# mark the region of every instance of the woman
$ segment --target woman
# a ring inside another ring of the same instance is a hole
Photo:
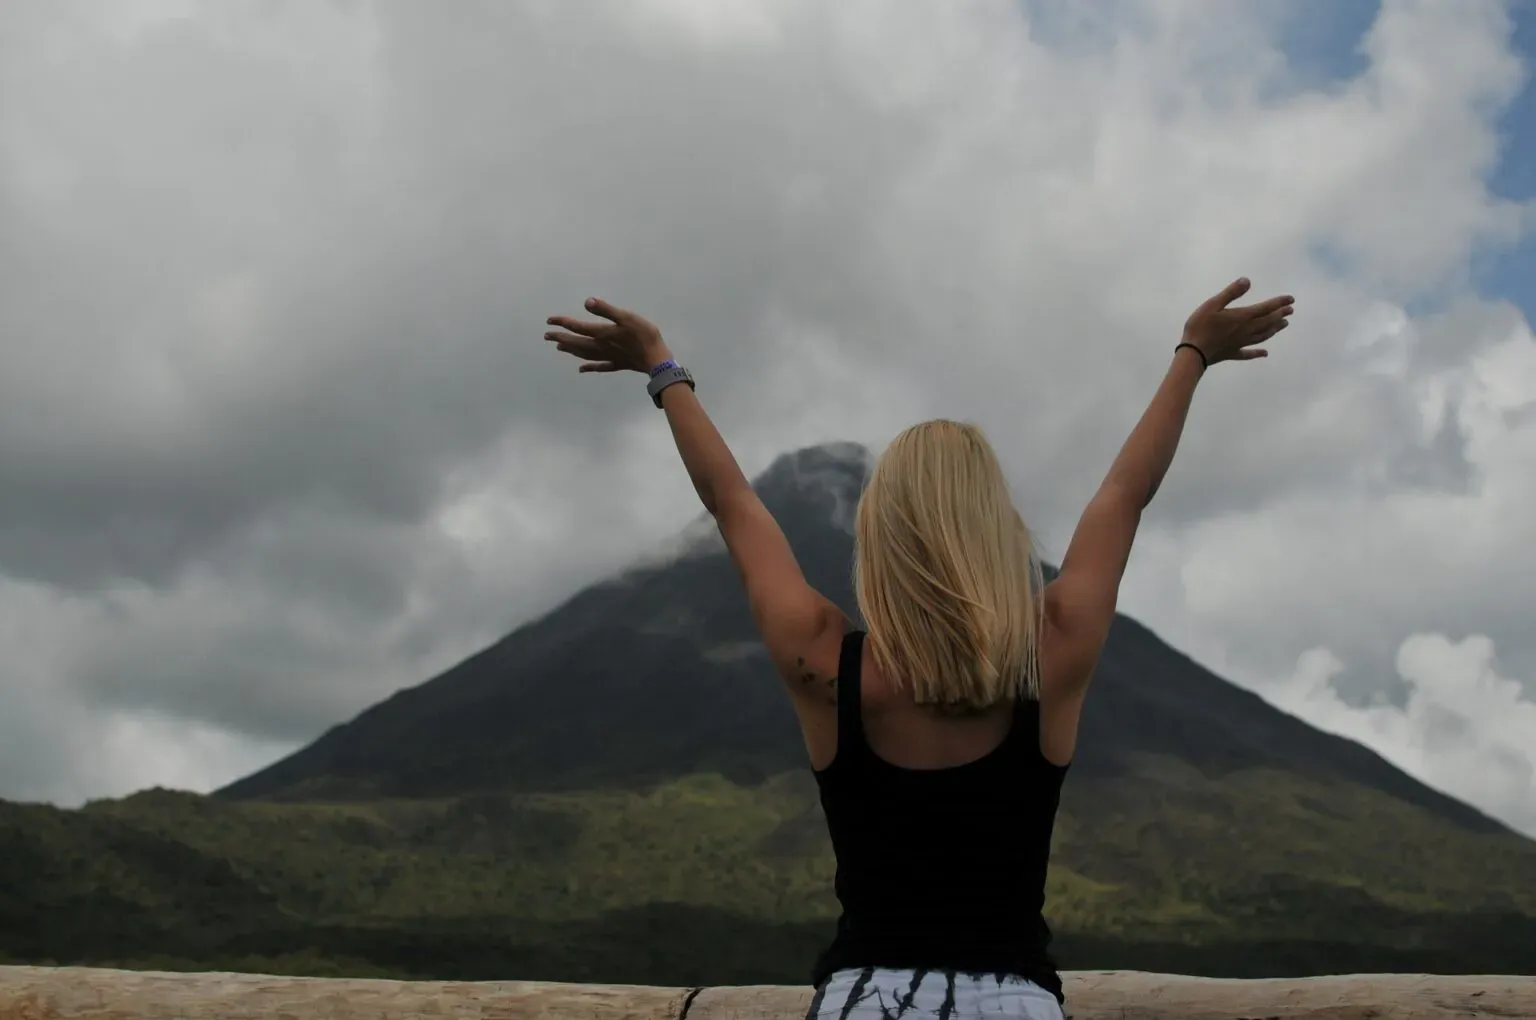
[[[816,777],[837,860],[836,891],[843,909],[834,940],[816,964],[812,1013],[849,1019],[987,1016],[1061,1018],[1061,981],[1047,950],[1050,934],[1042,914],[1047,861],[1061,784],[1073,755],[1083,700],[1115,611],[1117,593],[1141,516],[1170,466],[1196,385],[1210,365],[1265,357],[1261,344],[1287,326],[1294,304],[1290,295],[1233,308],[1250,284],[1241,278],[1194,310],[1164,380],[1081,517],[1055,579],[1044,586],[1028,530],[1013,506],[1003,473],[986,439],[976,427],[947,421],[924,422],[901,433],[878,460],[856,512],[855,583],[867,636],[807,583],[781,530],[752,489],[654,324],[594,298],[585,305],[600,321],[552,316],[546,338],[582,361],[580,372],[645,372],[651,398],[664,411],[698,495],[715,520],[744,581],[754,618],[793,703]]]

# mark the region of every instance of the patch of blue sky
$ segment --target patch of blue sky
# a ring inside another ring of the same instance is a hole
[[[1381,0],[1249,0],[1249,11],[1256,10],[1273,24],[1286,57],[1285,81],[1274,83],[1284,89],[1324,89],[1340,86],[1361,74],[1369,65],[1360,45],[1378,16]],[[1536,205],[1536,0],[1509,0],[1513,46],[1528,71],[1523,89],[1502,114],[1499,125],[1502,143],[1501,157],[1487,183],[1497,196]],[[1029,13],[1034,34],[1051,45],[1069,48],[1093,48],[1112,39],[1115,22],[1137,15],[1138,5],[1130,0],[1110,0],[1085,6],[1074,0],[1020,0]],[[1522,310],[1528,322],[1536,323],[1536,215],[1534,211],[1524,238],[1516,244],[1490,247],[1475,254],[1469,271],[1474,287],[1486,297],[1508,300]],[[1340,271],[1348,271],[1340,253],[1320,250],[1317,255],[1322,262],[1337,261]],[[1429,311],[1437,299],[1428,295],[1411,312]],[[1483,0],[1444,0],[1471,3]]]
[[[1360,45],[1379,12],[1380,0],[1258,0],[1273,9],[1295,85],[1323,88],[1355,78],[1368,66]],[[1502,198],[1536,204],[1536,0],[1510,0],[1512,46],[1527,69],[1524,87],[1500,116],[1501,158],[1487,181],[1491,191]],[[1479,251],[1473,258],[1471,278],[1478,291],[1486,297],[1505,299],[1521,308],[1528,322],[1536,323],[1536,216],[1534,212],[1525,236],[1518,244]],[[1329,253],[1320,251],[1319,257],[1327,261]]]

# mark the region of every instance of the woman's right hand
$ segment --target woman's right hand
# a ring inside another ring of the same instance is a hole
[[[1268,356],[1268,350],[1258,346],[1285,328],[1294,309],[1294,297],[1282,295],[1251,305],[1230,308],[1231,303],[1246,293],[1252,285],[1247,278],[1240,278],[1202,304],[1186,320],[1182,342],[1197,347],[1208,365],[1230,360],[1249,360]]]

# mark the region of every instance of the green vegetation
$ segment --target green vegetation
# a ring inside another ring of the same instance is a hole
[[[695,774],[650,788],[346,803],[239,802],[157,790],[72,811],[0,804],[0,955],[13,960],[468,979],[523,978],[662,983],[799,982],[831,930],[833,862],[809,775],[789,772],[753,787]],[[1243,976],[1349,970],[1536,971],[1536,844],[1509,834],[1469,832],[1375,790],[1258,768],[1211,779],[1172,759],[1147,759],[1130,777],[1070,779],[1048,894],[1062,965],[1083,968],[1130,966]]]
[[[831,931],[833,859],[792,712],[757,642],[734,564],[714,552],[640,569],[588,590],[431,681],[397,693],[302,749],[211,797],[156,791],[72,811],[0,803],[0,959],[325,974],[688,984],[802,982]],[[1536,846],[1466,805],[1417,782],[1360,745],[1316,730],[1206,670],[1123,616],[1110,631],[1065,792],[1046,904],[1063,967],[1131,968],[1246,977],[1369,971],[1536,972]],[[832,520],[858,497],[864,462],[837,448],[814,448],[783,457],[756,483],[818,588],[849,609],[852,538]]]

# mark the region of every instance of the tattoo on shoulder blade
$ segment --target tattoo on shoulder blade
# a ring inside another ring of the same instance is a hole
[[[808,667],[803,657],[797,657],[797,675],[802,685],[809,691],[818,691],[830,702],[835,704],[836,700],[837,680],[836,676],[828,677],[822,677],[814,670]]]

